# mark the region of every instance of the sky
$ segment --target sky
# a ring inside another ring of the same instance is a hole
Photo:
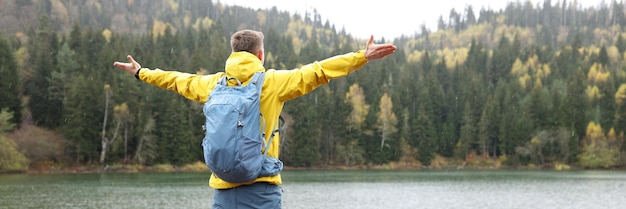
[[[346,32],[358,38],[366,38],[373,34],[376,39],[383,37],[387,39],[391,39],[405,35],[409,36],[418,32],[421,25],[425,25],[432,31],[436,30],[438,17],[442,16],[446,22],[453,7],[458,13],[463,14],[467,5],[472,5],[474,13],[478,18],[480,8],[488,8],[496,11],[504,8],[511,1],[503,0],[432,0],[424,1],[394,0],[365,1],[361,0],[219,0],[222,4],[249,7],[255,9],[268,9],[276,6],[278,10],[302,14],[306,11],[318,10],[323,22],[327,20],[339,30],[345,28]],[[604,0],[577,0],[580,5],[585,8],[598,6]],[[530,0],[535,5],[543,5],[544,0]],[[551,0],[554,5],[561,0]],[[567,0],[572,3],[575,0]]]

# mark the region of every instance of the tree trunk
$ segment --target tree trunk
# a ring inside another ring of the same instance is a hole
[[[111,88],[107,85],[105,85],[105,107],[103,123],[101,136],[101,140],[102,148],[100,156],[100,164],[104,163],[105,158],[106,154],[107,146],[109,144],[109,140],[106,136],[106,129],[108,117],[108,113],[109,93],[109,88]]]

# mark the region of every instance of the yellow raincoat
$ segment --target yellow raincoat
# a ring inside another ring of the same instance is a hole
[[[188,99],[205,103],[220,78],[225,75],[231,78],[236,78],[246,85],[252,77],[255,72],[266,71],[265,79],[262,89],[260,111],[265,116],[266,126],[265,133],[270,133],[277,127],[278,119],[285,102],[306,94],[312,91],[321,85],[326,84],[332,79],[345,76],[361,67],[367,63],[363,50],[357,52],[340,55],[306,65],[298,69],[288,70],[266,70],[257,56],[247,52],[233,52],[226,61],[225,71],[210,75],[198,75],[173,71],[151,70],[143,67],[139,74],[139,79],[158,87],[174,91]],[[267,182],[273,184],[282,184],[281,175],[266,177],[262,177],[248,183],[229,183],[212,174],[209,183],[210,187],[218,189],[226,189],[258,182]],[[280,136],[276,135],[272,141],[268,155],[278,158],[279,154]],[[270,134],[267,134],[265,141],[269,140]]]

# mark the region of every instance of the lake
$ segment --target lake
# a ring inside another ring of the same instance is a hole
[[[626,209],[626,171],[378,171],[357,170],[353,171],[317,171],[283,171],[283,208],[287,209],[330,208],[334,209],[351,208],[429,208],[438,209],[455,208],[498,209],[532,208],[609,209]],[[0,175],[0,208],[162,208],[210,208],[212,200],[212,190],[208,186],[208,173],[109,173],[105,174],[8,174]]]

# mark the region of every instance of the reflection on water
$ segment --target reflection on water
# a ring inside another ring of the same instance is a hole
[[[596,208],[600,209],[623,208],[626,204],[626,172],[610,171],[574,171],[566,172],[544,171],[285,171],[283,175],[283,208],[288,209],[323,208],[435,208],[439,209],[452,208],[564,208],[581,209]],[[212,200],[212,191],[208,186],[208,173],[149,173],[145,174],[65,174],[43,175],[0,175],[0,208],[210,208]]]

